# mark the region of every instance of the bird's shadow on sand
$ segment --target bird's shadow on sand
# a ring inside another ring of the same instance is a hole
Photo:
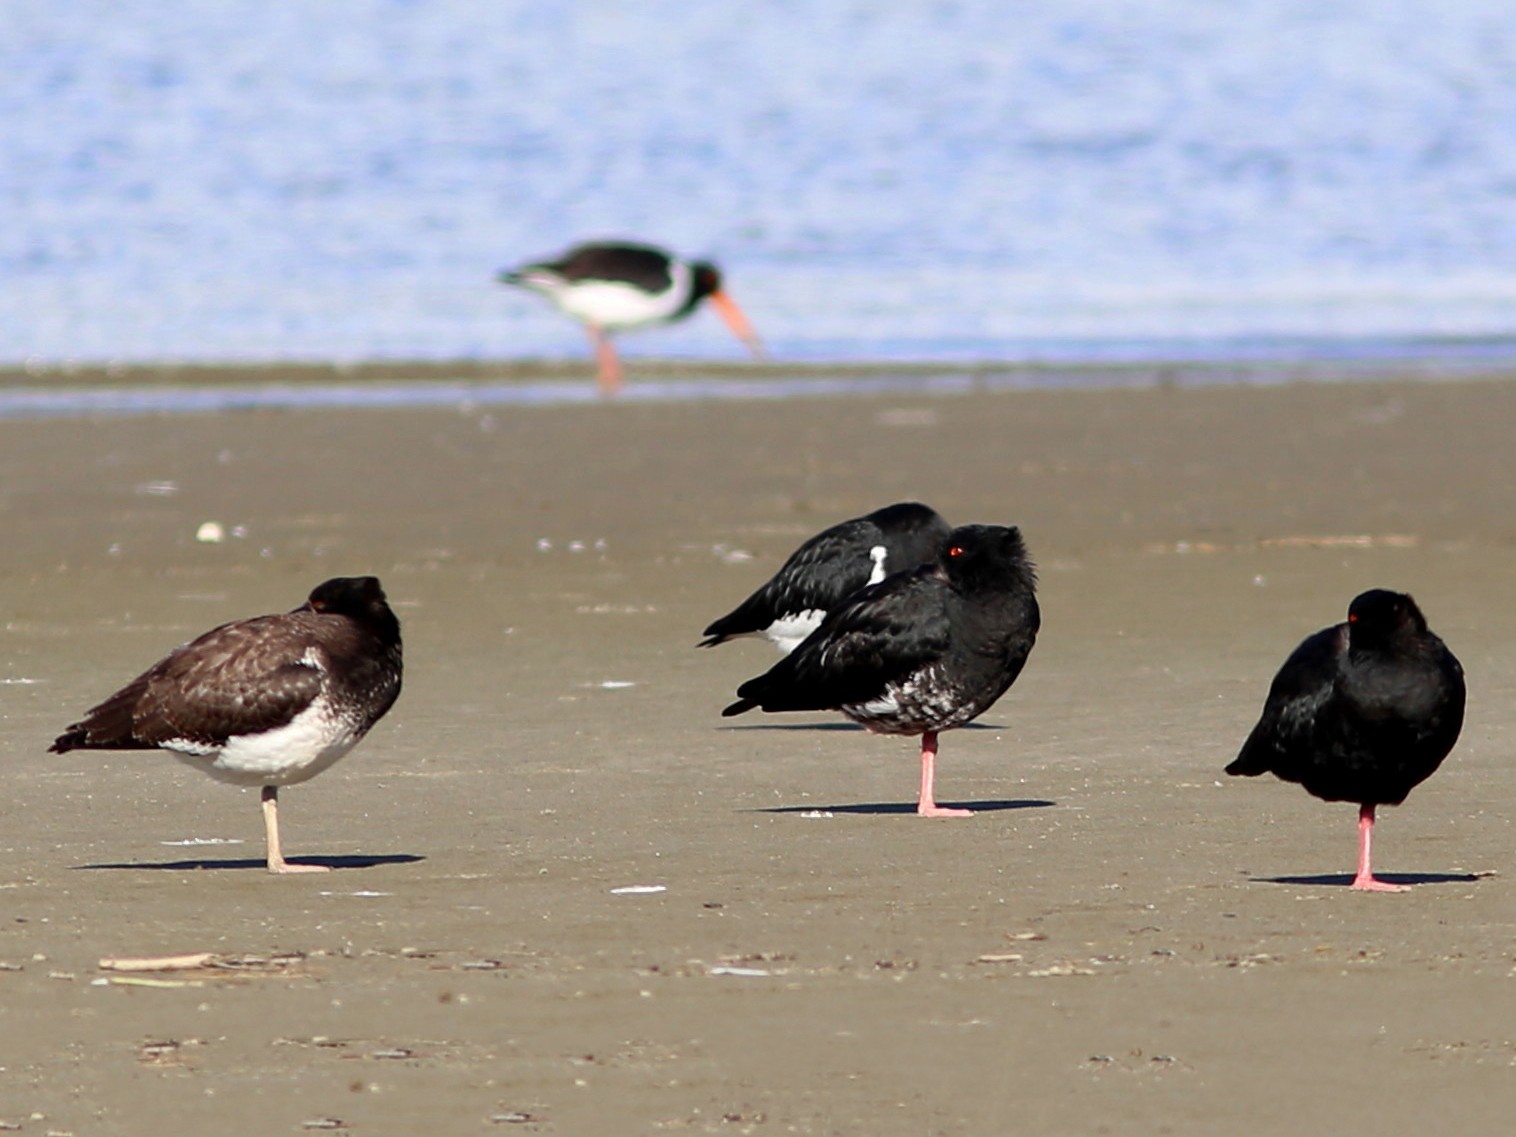
[[[1375,873],[1376,879],[1388,884],[1403,885],[1462,883],[1471,883],[1488,878],[1492,874],[1482,873]],[[1293,885],[1311,885],[1347,887],[1352,884],[1355,875],[1348,873],[1332,874],[1289,875],[1266,877],[1250,877],[1251,882]]]
[[[860,724],[847,721],[825,721],[810,723],[782,722],[754,722],[723,725],[717,729],[732,731],[839,731],[862,732],[866,729]],[[1002,726],[976,722],[972,722],[953,729],[964,731],[1000,731],[1006,729]]]
[[[861,815],[916,814],[917,806],[915,802],[893,803],[857,803],[834,805],[783,806],[746,810],[741,812],[777,814],[856,814]],[[965,802],[940,802],[944,807],[969,809],[976,813],[985,813],[1010,810],[1054,807],[1056,802],[1039,799],[1003,799]]]
[[[236,859],[195,859],[166,862],[145,862],[98,863],[73,866],[77,870],[145,870],[166,871],[250,869],[264,870],[267,866],[263,858],[240,858]],[[288,859],[291,864],[321,865],[333,869],[357,869],[393,864],[411,864],[425,860],[424,856],[412,854],[380,854],[376,855],[362,855],[304,856]]]

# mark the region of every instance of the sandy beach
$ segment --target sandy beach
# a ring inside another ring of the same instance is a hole
[[[454,411],[281,412],[0,423],[0,705],[8,796],[0,852],[0,1124],[27,1134],[548,1134],[1193,1135],[1508,1133],[1516,1098],[1512,732],[1516,725],[1516,478],[1511,477],[1516,380],[1326,384]],[[872,737],[831,715],[718,717],[737,685],[778,658],[758,641],[697,651],[700,630],[763,580],[803,538],[835,521],[907,497],[929,502],[953,522],[1018,523],[1040,568],[1044,631],[1021,680],[979,723],[942,738],[939,799],[981,810],[966,821],[916,819],[912,740]],[[264,874],[257,794],[216,784],[158,753],[47,755],[60,728],[175,645],[225,620],[294,607],[323,578],[378,574],[404,624],[407,676],[398,706],[348,759],[282,798],[286,854],[340,870],[286,879]],[[1403,896],[1350,893],[1355,812],[1275,781],[1223,778],[1285,654],[1373,585],[1410,591],[1468,670],[1469,719],[1454,755],[1376,830],[1376,868],[1416,887]],[[205,952],[221,966],[176,972],[112,973],[100,960]],[[207,520],[227,533],[218,544],[195,540]]]

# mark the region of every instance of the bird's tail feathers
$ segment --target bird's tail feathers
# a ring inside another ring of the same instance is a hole
[[[1238,776],[1257,776],[1270,772],[1271,767],[1267,755],[1261,747],[1245,746],[1242,751],[1224,770],[1227,775]]]
[[[85,745],[88,732],[81,727],[76,726],[71,728],[57,738],[48,748],[49,753],[63,754]]]

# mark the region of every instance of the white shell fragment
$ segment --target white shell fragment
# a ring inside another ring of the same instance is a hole
[[[238,839],[214,837],[204,838],[198,836],[185,839],[159,842],[160,845],[169,846],[206,846],[229,845],[239,845],[244,843],[242,839]]]

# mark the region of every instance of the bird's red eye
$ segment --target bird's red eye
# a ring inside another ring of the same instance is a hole
[[[1348,623],[1353,623],[1357,622],[1359,618],[1356,613],[1349,613],[1348,618]]]
[[[954,545],[948,549],[948,556],[954,558],[961,557],[965,551],[963,547]]]

